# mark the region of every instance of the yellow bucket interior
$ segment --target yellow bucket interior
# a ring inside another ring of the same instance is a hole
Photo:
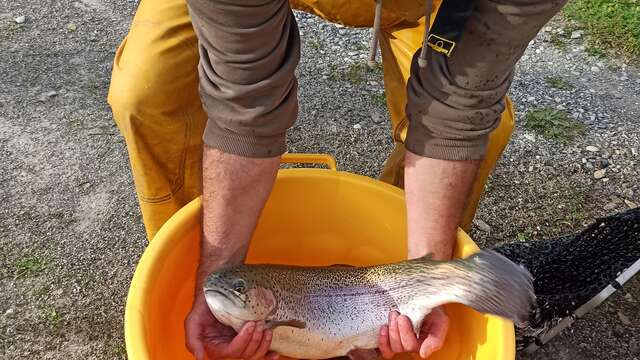
[[[288,161],[325,162],[331,169],[281,169],[250,245],[247,262],[307,265],[324,265],[337,264],[367,265],[399,261],[406,258],[406,215],[403,190],[370,178],[336,170],[333,158],[318,156],[288,157]],[[201,201],[199,197],[177,212],[159,231],[143,254],[133,277],[126,305],[125,334],[128,358],[133,360],[152,359],[194,359],[185,346],[183,322],[190,308],[194,290],[194,276],[199,253]],[[447,309],[451,322],[444,347],[429,359],[487,359],[498,360],[515,358],[515,343],[513,323],[499,317],[481,314],[460,304],[448,304]],[[467,257],[479,249],[463,231],[459,229],[455,257]],[[410,357],[398,354],[397,358]]]

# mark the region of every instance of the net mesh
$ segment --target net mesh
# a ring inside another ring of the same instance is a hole
[[[534,287],[537,299],[537,308],[531,316],[528,329],[517,329],[518,350],[534,341],[538,335],[551,328],[563,318],[571,314],[582,305],[591,299],[611,283],[625,270],[640,258],[640,207],[617,214],[599,219],[579,233],[545,240],[509,243],[492,248],[516,263],[521,264],[530,271],[534,279]]]

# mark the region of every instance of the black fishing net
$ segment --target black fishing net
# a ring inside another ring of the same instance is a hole
[[[530,271],[534,279],[534,286],[537,299],[537,308],[532,315],[528,329],[518,329],[518,349],[535,340],[536,335],[547,330],[563,318],[568,316],[614,281],[620,274],[640,258],[640,207],[600,219],[579,233],[546,240],[508,243],[492,248],[515,262],[521,264]]]
[[[495,247],[494,250],[501,253],[513,261],[526,267],[534,277],[534,286],[542,319],[567,315],[594,296],[613,281],[620,273],[640,258],[640,209],[634,209],[623,213],[598,220],[578,234],[547,240],[505,244]]]

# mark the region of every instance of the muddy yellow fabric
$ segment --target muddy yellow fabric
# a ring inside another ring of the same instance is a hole
[[[126,141],[133,177],[147,235],[150,241],[162,225],[172,214],[201,193],[202,134],[207,120],[198,92],[198,56],[197,41],[184,0],[142,0],[127,35],[116,52],[108,101],[111,106],[115,120]],[[407,123],[404,111],[411,58],[421,45],[424,27],[425,1],[407,0],[383,1],[380,46],[384,67],[384,81],[392,123],[392,135],[397,146],[386,163],[381,180],[403,187],[402,162]],[[371,0],[289,0],[292,7],[347,26],[369,27],[373,24],[375,2]],[[483,163],[467,207],[462,225],[467,229],[473,217],[487,178],[509,139],[513,126],[513,113],[509,105],[498,128],[492,133],[487,156]],[[437,0],[433,2],[436,10],[441,2]]]
[[[115,55],[112,78],[108,96],[115,120],[126,142],[134,181],[148,239],[152,239],[159,228],[172,214],[201,193],[202,134],[207,117],[202,108],[197,88],[198,80],[197,67],[198,63],[197,40],[192,28],[184,0],[142,0],[126,37],[122,42]]]

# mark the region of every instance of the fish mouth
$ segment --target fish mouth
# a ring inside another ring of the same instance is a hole
[[[227,291],[223,291],[218,289],[207,288],[204,292],[205,292],[205,296],[210,295],[215,298],[220,297],[232,303],[237,306],[244,308],[245,306],[245,302],[243,298],[236,294],[232,292]]]

